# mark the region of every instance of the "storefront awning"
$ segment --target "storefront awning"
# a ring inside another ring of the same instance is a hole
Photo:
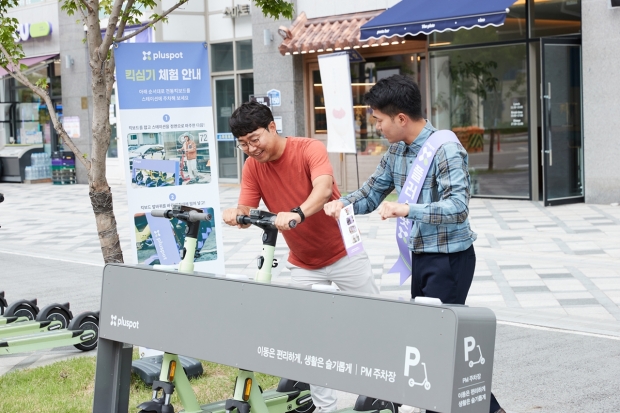
[[[448,30],[454,31],[462,28],[469,29],[476,27],[501,26],[504,22],[509,9],[517,0],[403,0],[398,3],[361,27],[361,41],[383,37],[391,38],[395,36],[403,37],[407,35],[429,34],[433,32],[442,32]]]
[[[47,55],[35,57],[25,58],[20,60],[20,64],[23,64],[29,67],[35,66],[36,65],[47,60],[50,60],[59,55],[57,54],[50,54],[52,55]],[[0,77],[4,76],[9,73],[4,69],[5,68],[0,67]]]
[[[281,25],[279,32],[284,39],[279,48],[280,53],[284,55],[327,52],[378,46],[388,41],[386,37],[380,37],[360,42],[360,27],[385,11],[383,9],[373,11],[310,19],[308,19],[303,11],[295,20],[290,28]]]

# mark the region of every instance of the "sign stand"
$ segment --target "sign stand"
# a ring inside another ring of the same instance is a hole
[[[458,305],[440,305],[397,300],[372,295],[314,290],[284,285],[235,280],[206,274],[193,275],[155,270],[149,267],[109,264],[104,268],[100,318],[100,330],[93,413],[127,412],[132,345],[138,345],[218,363],[399,403],[416,406],[445,413],[477,413],[489,410],[495,340],[496,320],[492,310]],[[156,311],[135,296],[137,291],[152,302],[165,303],[165,310]],[[322,335],[308,333],[321,330]],[[255,318],[258,313],[265,315],[260,319]],[[201,315],[198,319],[187,314]]]

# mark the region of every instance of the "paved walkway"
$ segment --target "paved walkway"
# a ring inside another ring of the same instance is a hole
[[[500,322],[525,324],[620,337],[620,206],[580,204],[545,208],[538,202],[507,200],[473,199],[470,204],[471,224],[478,236],[476,243],[477,263],[475,278],[466,303],[472,306],[485,306],[494,310]],[[8,300],[37,297],[40,304],[70,301],[74,313],[99,308],[102,258],[87,187],[83,185],[67,186],[0,184],[6,199],[0,206],[0,290],[5,290]],[[386,274],[397,257],[394,236],[394,221],[382,221],[376,213],[357,217],[365,248],[369,253],[376,279],[384,296],[409,298],[409,282],[400,287],[397,276]],[[245,230],[224,226],[224,252],[227,272],[255,275],[255,257],[261,250],[260,230],[253,228]],[[0,374],[19,368],[44,364],[69,356],[80,355],[72,347],[3,358],[0,362]],[[126,262],[131,262],[130,222],[127,212],[125,190],[120,186],[113,186],[114,206]],[[221,209],[236,205],[239,187],[234,185],[220,185]],[[274,273],[274,282],[287,282],[291,273],[281,264]],[[283,263],[289,253],[285,241],[280,239],[275,255]]]

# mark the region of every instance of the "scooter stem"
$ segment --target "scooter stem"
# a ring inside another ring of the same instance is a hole
[[[258,270],[255,279],[256,282],[271,283],[273,260],[274,259],[275,247],[268,245],[263,245],[262,251],[263,263],[262,268]]]
[[[271,281],[275,247],[278,234],[278,229],[271,227],[261,227],[264,231],[262,236],[263,246],[262,250],[263,264],[257,273],[255,281],[266,283],[270,283]]]
[[[178,271],[185,273],[192,274],[194,270],[194,257],[196,249],[197,243],[197,239],[189,236],[189,234],[185,237],[184,246],[184,253],[185,255],[179,265]],[[200,223],[198,222],[196,223],[190,222],[189,225],[193,225],[197,224],[199,227]]]

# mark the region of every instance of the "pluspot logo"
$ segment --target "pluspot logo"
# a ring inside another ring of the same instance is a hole
[[[125,327],[129,329],[139,329],[139,323],[140,322],[136,321],[127,320],[122,317],[120,317],[120,318],[115,315],[111,315],[111,318],[110,325],[116,327]]]
[[[143,53],[143,60],[151,60],[151,53],[149,50],[148,52],[146,51],[141,52]]]
[[[424,146],[421,151],[421,152],[418,157],[418,160],[423,162],[426,166],[428,163],[430,158],[432,157],[433,153],[431,150],[429,150],[427,146]]]
[[[182,52],[174,53],[168,53],[157,52],[153,53],[153,60],[163,59],[166,60],[183,59],[183,54]]]

